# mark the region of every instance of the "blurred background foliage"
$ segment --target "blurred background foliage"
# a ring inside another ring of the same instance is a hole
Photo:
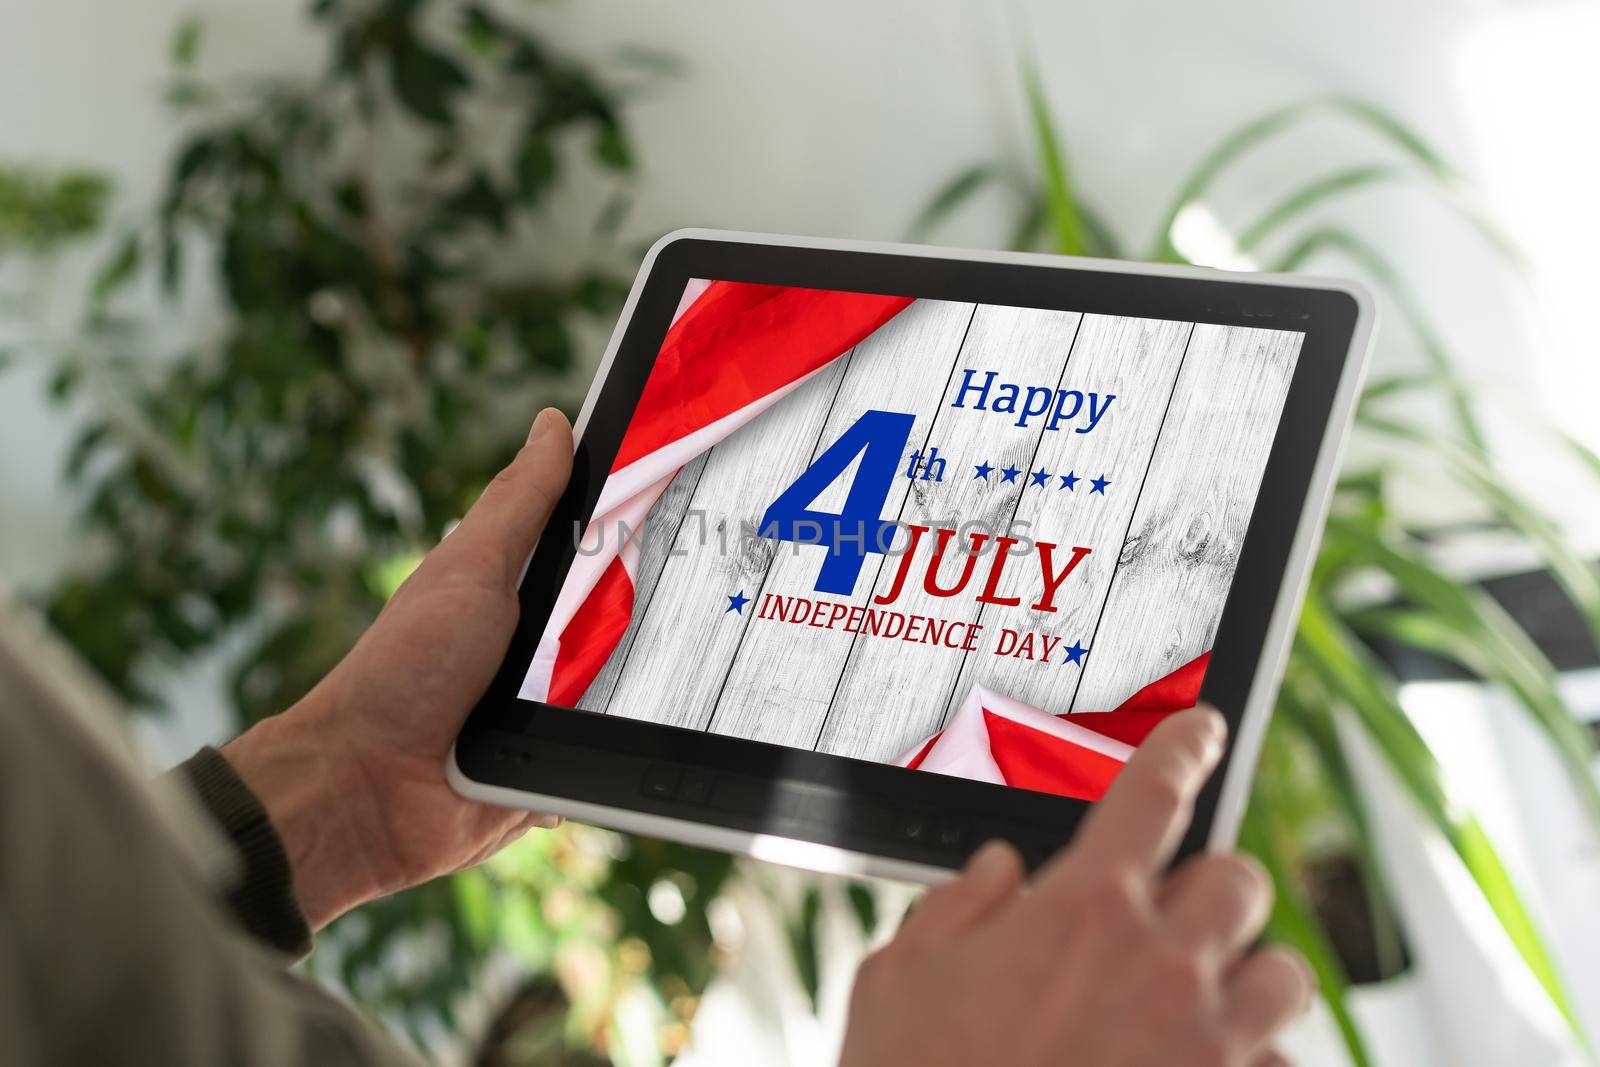
[[[55,172],[38,168],[11,167],[0,170],[0,255],[40,257],[54,253],[68,243],[94,231],[102,219],[109,190],[109,183],[99,175],[84,171]]]
[[[567,396],[587,331],[609,327],[637,252],[617,239],[639,176],[625,117],[633,92],[673,73],[671,59],[636,49],[602,63],[578,61],[499,7],[456,0],[317,0],[308,11],[329,46],[320,76],[213,85],[197,72],[204,26],[186,21],[173,36],[166,99],[183,134],[157,205],[118,233],[88,289],[82,336],[53,356],[55,394],[85,415],[68,467],[82,494],[86,551],[44,600],[52,622],[136,708],[157,709],[162,673],[211,655],[227,662],[239,727],[293,703],[355,640],[390,593],[522,441],[531,411]],[[1487,597],[1447,575],[1437,560],[1460,530],[1418,527],[1393,506],[1399,472],[1450,479],[1480,504],[1482,523],[1531,543],[1600,634],[1600,580],[1537,509],[1505,488],[1439,331],[1383,249],[1316,213],[1359,191],[1420,182],[1483,237],[1488,255],[1520,259],[1450,166],[1397,120],[1362,100],[1317,99],[1270,112],[1224,139],[1180,180],[1146,247],[1129,246],[1091,209],[1033,72],[1023,71],[1034,150],[1027,161],[984,161],[954,176],[932,199],[911,236],[928,237],[975,195],[1003,189],[1016,207],[1008,247],[1236,267],[1352,271],[1373,282],[1423,358],[1422,370],[1399,368],[1388,329],[1361,411],[1360,434],[1382,444],[1344,472],[1244,835],[1279,883],[1273,932],[1311,957],[1355,1063],[1369,1059],[1345,1002],[1349,986],[1402,974],[1410,964],[1348,752],[1355,731],[1381,754],[1427,819],[1460,856],[1533,975],[1570,1021],[1570,1001],[1544,941],[1480,825],[1453,799],[1437,762],[1396,702],[1394,680],[1366,644],[1381,638],[1442,655],[1512,692],[1562,756],[1580,796],[1599,814],[1586,739],[1562,704],[1543,654]],[[880,892],[807,879],[780,890],[726,856],[570,825],[526,840],[484,867],[359,910],[327,931],[308,966],[429,1048],[469,1037],[482,1064],[661,1064],[683,1047],[699,998],[733,944],[716,904],[739,881],[772,898],[800,987],[819,1006],[824,902],[833,898],[869,936],[883,922]],[[1233,165],[1314,116],[1332,114],[1372,134],[1373,158],[1293,187],[1256,217],[1236,224],[1210,214],[1208,199]],[[101,228],[108,187],[91,173],[0,170],[0,257],[42,257]],[[133,308],[151,293],[176,303],[195,290],[214,293],[224,310],[180,346]],[[1398,417],[1392,405],[1425,398],[1445,413],[1443,434]],[[552,219],[587,218],[585,249],[551,240]]]

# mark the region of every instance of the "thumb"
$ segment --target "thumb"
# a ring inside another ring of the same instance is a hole
[[[452,563],[487,571],[509,588],[515,586],[523,566],[544,529],[549,515],[570,477],[573,449],[571,430],[565,416],[556,408],[546,408],[536,417],[526,441],[511,463],[492,479],[473,506],[435,552],[449,557]]]

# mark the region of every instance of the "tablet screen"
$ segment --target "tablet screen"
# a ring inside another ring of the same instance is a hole
[[[588,523],[568,532],[578,549],[519,693],[527,699],[1090,800],[1098,799],[1134,748],[1163,716],[1194,705],[1305,335],[1290,331],[697,279],[688,284]]]

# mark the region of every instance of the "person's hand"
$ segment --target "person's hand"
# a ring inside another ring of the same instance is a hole
[[[1203,854],[1163,875],[1190,816],[1194,797],[1221,754],[1226,727],[1215,711],[1202,709],[1173,716],[1150,735],[1090,816],[1075,843],[1025,884],[1021,861],[1012,847],[995,841],[978,851],[959,878],[932,890],[915,905],[894,939],[862,964],[852,998],[840,1067],[1005,1065],[1257,1067],[1283,1063],[1270,1044],[1276,1032],[1308,1006],[1314,988],[1309,969],[1296,955],[1280,948],[1248,949],[1269,915],[1270,886],[1257,864],[1237,855]]]
[[[516,459],[490,483],[462,521],[422,562],[343,661],[291,710],[260,723],[224,748],[224,755],[263,804],[288,851],[295,892],[314,930],[369,899],[481,862],[534,826],[554,826],[557,819],[473,803],[457,795],[445,782],[444,761],[456,734],[502,662],[518,617],[517,585],[522,568],[571,472],[571,430],[559,410],[541,411]]]

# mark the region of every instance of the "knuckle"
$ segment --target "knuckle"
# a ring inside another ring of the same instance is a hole
[[[515,489],[521,480],[520,466],[526,461],[526,445],[516,455],[511,462],[497,471],[490,481],[490,485],[501,491]]]
[[[1097,873],[1082,889],[1084,913],[1096,922],[1122,924],[1135,918],[1138,913],[1138,899],[1135,880],[1122,872],[1108,870]]]
[[[1210,979],[1207,969],[1196,954],[1169,943],[1163,943],[1156,953],[1152,966],[1154,992],[1175,1014],[1186,1017],[1196,1014],[1205,1002]]]
[[[898,955],[892,943],[876,950],[867,956],[858,967],[854,991],[857,996],[872,995],[892,982],[892,977]]]
[[[1278,985],[1294,994],[1287,998],[1299,1006],[1307,1005],[1317,993],[1316,982],[1310,967],[1299,953],[1281,946],[1273,946],[1261,951],[1276,972]]]
[[[1144,790],[1149,799],[1165,808],[1174,809],[1182,807],[1188,800],[1188,792],[1181,773],[1177,767],[1172,767],[1152,776],[1147,782]]]
[[[1218,885],[1221,891],[1234,900],[1252,905],[1262,900],[1270,899],[1271,882],[1259,863],[1245,856],[1236,854],[1204,856],[1204,875]]]
[[[1191,1039],[1186,1048],[1186,1062],[1193,1067],[1233,1067],[1237,1060],[1232,1047],[1223,1035],[1213,1032],[1204,1032]]]

